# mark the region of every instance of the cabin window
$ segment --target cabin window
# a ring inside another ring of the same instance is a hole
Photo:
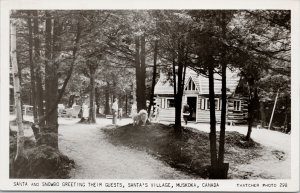
[[[220,103],[219,98],[215,98],[215,108],[216,110],[220,110],[219,105],[219,101]],[[206,103],[205,107],[206,105],[206,110],[209,110],[210,108],[210,103],[209,98],[206,98]]]
[[[196,86],[195,85],[195,84],[191,78],[190,78],[188,83],[186,87],[185,86],[185,90],[197,90]]]
[[[234,103],[234,111],[241,111],[241,101],[239,100],[234,100],[233,105]]]
[[[175,107],[175,100],[173,99],[166,99],[166,102],[167,108],[171,108]]]

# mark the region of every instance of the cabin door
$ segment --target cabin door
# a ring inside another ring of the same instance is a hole
[[[196,121],[196,117],[197,103],[197,97],[187,97],[187,104],[189,105],[190,111],[191,112],[189,117],[188,120],[189,121]]]

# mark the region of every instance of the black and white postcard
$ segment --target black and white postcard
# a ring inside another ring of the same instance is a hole
[[[0,149],[0,190],[29,191],[220,191],[287,192],[299,191],[299,105],[300,1],[294,0],[227,0],[193,0],[161,1],[131,0],[101,1],[65,0],[1,0],[1,44]]]

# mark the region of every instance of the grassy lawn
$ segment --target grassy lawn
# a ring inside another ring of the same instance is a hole
[[[193,175],[201,176],[203,178],[208,178],[208,167],[210,163],[209,136],[207,133],[190,128],[184,128],[181,136],[179,137],[175,135],[173,127],[166,125],[153,123],[145,126],[134,126],[131,124],[119,127],[109,126],[103,128],[107,138],[112,144],[117,145],[126,146],[140,150],[145,151],[168,164],[172,167]],[[240,165],[249,163],[253,159],[262,156],[263,152],[263,147],[259,144],[253,141],[245,142],[241,139],[245,136],[237,132],[226,132],[225,157],[225,162],[229,162],[230,166],[229,173],[229,178],[240,179],[245,178],[245,174],[239,173],[237,168]]]

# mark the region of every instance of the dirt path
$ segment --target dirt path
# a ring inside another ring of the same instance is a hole
[[[145,152],[135,150],[125,147],[118,147],[114,146],[108,142],[100,128],[111,123],[111,120],[103,119],[99,119],[97,125],[87,125],[75,124],[80,120],[70,119],[59,119],[59,147],[61,151],[76,161],[77,166],[72,172],[72,178],[109,179],[182,179],[193,178],[171,168]],[[230,171],[232,176],[244,176],[249,179],[263,178],[272,179],[289,179],[291,176],[291,136],[278,132],[262,129],[253,129],[252,134],[252,138],[264,146],[264,150],[261,157],[251,160],[249,164],[238,165],[235,169]],[[188,127],[192,127],[209,133],[209,124],[195,124],[189,123]],[[226,131],[237,131],[245,135],[248,128],[241,126],[228,127]],[[32,129],[25,129],[25,135],[33,137]],[[119,124],[124,125],[131,121],[125,119]],[[27,121],[32,121],[32,117],[25,117]]]
[[[262,156],[258,158],[251,160],[249,164],[244,164],[237,167],[239,174],[243,173],[247,179],[289,179],[291,178],[291,174],[290,170],[291,166],[291,159],[290,155],[284,152],[272,149],[265,147]]]
[[[71,122],[65,124],[61,124],[59,128],[60,139],[59,146],[60,150],[76,162],[76,168],[71,173],[71,178],[82,179],[185,179],[190,178],[189,176],[168,166],[145,152],[135,150],[125,147],[115,146],[109,143],[105,137],[101,127],[110,124],[112,120],[101,119],[97,125],[89,125],[75,124]]]

